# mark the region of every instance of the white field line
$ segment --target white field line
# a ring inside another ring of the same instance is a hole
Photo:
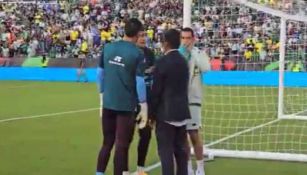
[[[27,85],[22,85],[10,86],[3,88],[6,89],[17,89],[21,88],[34,87],[38,85],[29,84]]]
[[[276,123],[282,119],[277,119],[254,127],[241,131],[238,132],[226,137],[222,138],[210,143],[205,145],[205,147],[207,147],[212,146],[225,141],[231,139],[235,137],[257,129]],[[148,172],[152,171],[152,170],[157,168],[161,166],[161,162],[158,162],[145,168],[145,171]],[[133,175],[137,175],[137,172],[134,172]]]
[[[13,121],[23,120],[39,118],[43,118],[47,117],[63,115],[67,114],[71,114],[84,112],[95,111],[101,108],[86,108],[88,109],[75,110],[60,112],[54,113],[50,113],[38,115],[26,116],[11,118],[4,119],[0,120],[0,123],[10,122]]]
[[[207,147],[212,146],[225,141],[233,138],[246,133],[266,126],[271,125],[275,123],[276,123],[282,119],[276,119],[274,120],[269,122],[253,127],[243,130],[228,136],[217,140],[208,144],[204,145]]]

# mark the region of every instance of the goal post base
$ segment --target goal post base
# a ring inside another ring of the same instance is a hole
[[[284,115],[280,117],[279,118],[279,119],[284,120],[306,120],[307,122],[307,116],[292,115]]]
[[[208,155],[212,155],[215,157],[234,158],[250,159],[269,160],[285,161],[302,162],[307,162],[307,154],[283,153],[264,152],[258,151],[238,151],[228,150],[214,149],[210,149],[206,148],[208,149],[204,149],[205,154]]]

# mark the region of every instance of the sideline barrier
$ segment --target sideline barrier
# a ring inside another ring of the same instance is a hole
[[[279,75],[277,71],[272,71],[268,72],[262,71],[213,71],[206,73],[203,77],[203,83],[207,85],[226,86],[264,86],[277,87],[278,85],[279,79]],[[286,72],[284,78],[285,76],[285,86],[288,87],[307,87],[307,73],[305,72]]]
[[[7,68],[0,68],[0,80],[19,80],[40,81],[63,81],[72,82],[77,80],[77,69],[75,68],[28,68],[14,67],[11,67]],[[96,80],[96,69],[94,68],[88,68],[90,69],[86,69],[86,71],[89,82],[95,82]]]
[[[204,74],[203,79],[203,83],[207,85],[218,86],[273,86],[277,87],[279,79],[278,72],[250,71],[211,71]],[[0,68],[0,80],[19,80],[42,81],[66,81],[71,82],[76,81],[77,77],[77,68],[33,68],[11,67],[5,68]],[[290,87],[307,87],[307,72],[285,72],[285,86]],[[97,74],[95,68],[88,68],[86,70],[89,82],[95,82]]]

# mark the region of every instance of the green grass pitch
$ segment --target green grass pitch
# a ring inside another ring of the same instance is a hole
[[[26,82],[18,82],[0,81],[0,121],[11,118],[40,117],[4,122],[0,122],[0,175],[94,175],[97,154],[102,140],[98,107],[99,102],[96,84],[70,83]],[[203,114],[206,116],[204,132],[207,143],[257,125],[273,120],[276,116],[276,89],[270,88],[232,88],[210,87],[205,90],[204,98],[207,98]],[[276,150],[307,154],[307,139],[304,134],[298,139],[292,132],[307,133],[306,122],[288,121],[282,121],[270,127],[264,127],[251,133],[246,133],[213,146],[215,148],[266,150]],[[307,163],[297,163],[273,161],[215,158],[215,160],[206,163],[206,175],[305,175],[307,171]],[[147,162],[147,166],[159,162],[156,149],[155,137],[153,137]],[[138,136],[136,132],[130,151],[130,165],[131,171],[136,169],[136,145]],[[302,95],[294,95],[293,98],[287,99],[296,102],[304,101]],[[288,106],[287,111],[290,113],[306,106]],[[152,175],[160,175],[161,168],[157,168],[148,173]],[[107,174],[112,175],[112,159],[111,158]],[[274,144],[281,139],[289,142],[281,144]],[[283,133],[279,137],[274,134],[268,135],[264,133]],[[254,135],[264,135],[258,138]],[[293,141],[301,139],[299,143]],[[66,113],[68,111],[76,111]],[[305,94],[305,91],[300,93]],[[253,98],[247,97],[256,96]]]

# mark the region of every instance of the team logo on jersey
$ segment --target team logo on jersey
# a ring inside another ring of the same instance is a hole
[[[120,62],[122,61],[122,57],[117,56],[113,59],[115,60],[113,61]]]
[[[109,60],[109,64],[111,64],[119,66],[125,67],[125,65],[126,64],[122,63],[122,60],[123,58],[119,56],[117,56],[112,59],[114,60]]]

